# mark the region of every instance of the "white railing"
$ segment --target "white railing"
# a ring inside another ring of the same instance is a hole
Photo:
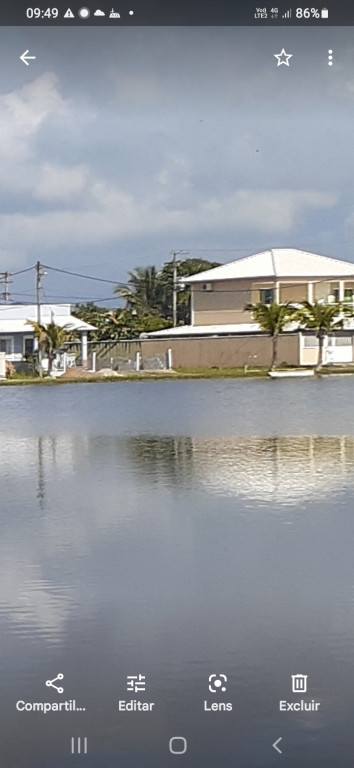
[[[5,357],[6,361],[11,362],[19,362],[25,359],[22,353],[12,353],[10,354],[5,354]]]

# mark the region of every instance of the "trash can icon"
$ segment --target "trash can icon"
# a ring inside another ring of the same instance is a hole
[[[292,692],[297,693],[306,693],[307,689],[307,681],[308,675],[298,674],[296,675],[292,675]]]

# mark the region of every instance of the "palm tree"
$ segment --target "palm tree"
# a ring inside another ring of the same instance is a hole
[[[296,314],[296,318],[303,328],[316,331],[316,336],[319,342],[318,351],[318,358],[316,367],[316,371],[322,366],[323,362],[324,338],[330,333],[337,329],[342,329],[344,325],[345,316],[353,316],[353,311],[351,307],[340,303],[331,304],[329,305],[319,302],[311,303],[306,300]]]
[[[125,310],[135,310],[138,315],[158,315],[166,319],[172,319],[173,309],[174,272],[175,264],[172,260],[165,263],[159,271],[154,265],[144,268],[138,267],[129,273],[128,285],[117,285],[114,291],[119,297],[125,301]],[[192,258],[177,262],[177,278],[185,277],[219,266],[219,262],[212,262],[201,259]],[[190,323],[190,289],[178,285],[177,302],[179,321]]]
[[[35,336],[38,340],[38,347],[45,352],[48,358],[48,374],[52,373],[51,372],[54,358],[56,353],[69,338],[70,329],[70,325],[60,326],[56,325],[53,320],[49,324],[44,324],[28,320],[27,323],[33,327]]]
[[[161,282],[159,273],[155,266],[151,266],[145,268],[139,267],[129,274],[128,286],[117,286],[114,291],[121,298],[126,301],[126,309],[135,310],[140,314],[149,314],[159,312],[164,301],[164,287]]]
[[[262,302],[254,304],[248,304],[245,308],[246,311],[251,311],[255,320],[264,332],[270,335],[272,339],[272,350],[271,371],[276,367],[278,340],[279,334],[283,332],[288,324],[294,319],[295,309],[289,302],[285,304],[279,304],[274,302],[271,304],[266,304]]]

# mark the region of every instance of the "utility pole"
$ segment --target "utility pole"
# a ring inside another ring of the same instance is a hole
[[[177,267],[180,262],[176,258],[181,255],[185,255],[189,252],[180,250],[178,251],[173,251],[172,255],[173,271],[172,301],[173,328],[177,326],[177,295],[178,291],[177,272]]]
[[[8,302],[10,297],[9,292],[9,284],[13,282],[11,278],[12,278],[12,275],[8,272],[2,272],[4,273],[0,273],[0,283],[4,284],[4,290],[1,295],[1,299],[2,297],[7,304]]]
[[[41,299],[42,281],[42,277],[46,274],[41,265],[39,261],[37,261],[36,266],[36,293],[37,315],[37,322],[39,326],[41,323]],[[39,373],[41,377],[43,373],[42,366],[42,353],[40,344],[40,340],[38,337],[37,342],[38,346],[37,347],[38,357]]]
[[[41,322],[41,300],[42,278],[45,274],[39,261],[37,261],[36,266],[36,292],[37,314],[37,323],[40,324]]]

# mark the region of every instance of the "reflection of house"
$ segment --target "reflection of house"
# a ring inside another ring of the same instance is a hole
[[[245,349],[245,340],[260,334],[260,327],[253,321],[252,314],[244,308],[249,303],[285,303],[289,301],[300,304],[302,301],[332,303],[339,301],[354,304],[354,264],[336,259],[292,248],[274,248],[240,259],[183,279],[183,284],[191,287],[191,325],[167,329],[149,334],[149,338],[184,339],[237,337]],[[353,362],[353,346],[354,324],[348,321],[345,332],[335,334],[335,340],[329,340],[327,362]],[[296,358],[294,355],[295,343],[291,342],[288,356],[284,347],[283,359],[302,364],[315,364],[317,354],[317,339],[312,335],[298,333]],[[244,363],[252,362],[254,339],[244,354]]]
[[[27,321],[37,321],[37,305],[0,305],[0,352],[5,352],[6,360],[15,364],[22,361],[34,351],[34,329]],[[87,335],[90,330],[94,330],[94,327],[71,315],[71,308],[70,304],[56,305],[48,305],[42,304],[40,309],[41,321],[44,325],[52,322],[61,327],[68,326],[68,330],[75,332],[81,337],[81,353],[83,364],[87,359]]]
[[[306,499],[318,500],[335,494],[344,487],[354,487],[354,437],[325,437],[303,436],[289,437],[276,436],[268,437],[192,438],[194,472],[207,492],[229,496],[242,496],[252,500],[290,504]]]

